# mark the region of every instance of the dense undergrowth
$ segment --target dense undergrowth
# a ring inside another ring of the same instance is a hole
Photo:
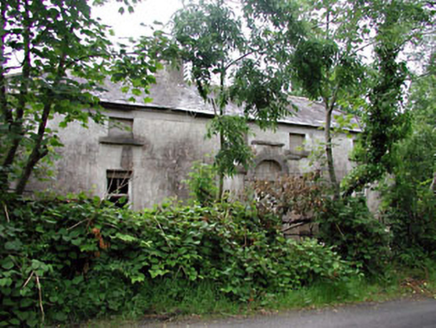
[[[0,250],[0,327],[32,327],[44,325],[66,325],[95,318],[118,316],[131,318],[160,314],[173,315],[186,314],[237,313],[259,309],[278,309],[370,300],[401,295],[405,290],[432,295],[436,288],[436,266],[432,260],[432,248],[421,247],[419,252],[407,252],[408,264],[398,256],[399,248],[393,235],[397,230],[390,231],[370,214],[363,199],[349,198],[333,203],[327,198],[317,201],[318,239],[293,240],[283,237],[281,217],[251,202],[209,202],[201,205],[195,202],[188,205],[169,203],[139,212],[117,207],[101,199],[79,195],[74,197],[33,200],[3,199],[0,217],[0,239],[3,246]],[[295,207],[300,198],[288,197],[286,202]]]
[[[273,216],[257,216],[256,207],[235,202],[214,204],[207,207],[195,206],[165,205],[141,212],[117,208],[97,198],[91,199],[82,196],[75,199],[53,199],[45,201],[25,201],[12,200],[4,204],[0,227],[0,236],[4,246],[0,250],[0,270],[1,326],[38,326],[41,322],[56,323],[76,322],[90,318],[122,313],[134,315],[162,311],[156,297],[182,303],[190,290],[217,306],[221,302],[249,303],[267,299],[269,295],[273,295],[300,288],[318,282],[338,283],[356,275],[357,271],[329,247],[312,240],[298,242],[282,237],[280,220]]]

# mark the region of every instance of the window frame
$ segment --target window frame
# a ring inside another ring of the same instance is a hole
[[[134,126],[134,118],[117,117],[113,116],[109,116],[108,121],[108,132],[107,136],[111,138],[115,138],[132,139],[134,138],[133,130]]]
[[[108,169],[106,172],[106,195],[105,199],[115,204],[116,206],[123,207],[127,204],[129,204],[131,199],[131,193],[132,187],[131,183],[132,179],[132,171],[128,170],[112,170]],[[111,180],[116,181],[117,187],[114,191],[121,191],[120,189],[125,187],[127,184],[127,192],[113,192]],[[118,201],[124,197],[126,198],[125,202],[120,202]],[[120,186],[120,180],[127,181]]]
[[[290,131],[288,135],[289,141],[289,149],[292,154],[301,155],[302,155],[305,153],[305,149],[306,135],[305,133],[291,132]],[[297,147],[292,147],[293,145],[292,141],[292,137],[300,137],[302,138],[301,145],[295,146]],[[297,148],[300,147],[302,148],[300,150],[294,149]]]

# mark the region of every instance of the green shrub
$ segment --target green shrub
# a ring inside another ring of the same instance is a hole
[[[401,263],[411,267],[421,266],[425,265],[426,259],[436,260],[436,198],[431,190],[425,185],[425,188],[414,185],[405,181],[401,181],[400,177],[397,177],[398,184],[390,188],[390,192],[385,194],[384,198],[386,209],[384,215],[384,219],[390,226],[393,234],[392,249],[395,258]]]
[[[382,190],[384,210],[384,219],[391,227],[393,234],[392,248],[395,258],[402,263],[413,267],[420,266],[425,267],[426,258],[436,260],[436,197],[430,189],[436,167],[436,132],[435,128],[436,114],[434,98],[436,94],[434,88],[436,80],[434,74],[429,74],[425,78],[419,79],[412,84],[410,99],[412,126],[412,131],[405,139],[395,145],[393,152],[395,156],[395,164],[391,177]]]
[[[319,228],[319,238],[328,245],[333,246],[344,259],[354,263],[356,267],[360,267],[367,273],[375,274],[382,271],[389,256],[389,234],[383,224],[372,216],[368,209],[364,198],[351,198],[329,202],[325,210],[318,218]]]
[[[188,178],[183,182],[187,185],[190,192],[190,196],[196,201],[205,206],[212,204],[216,200],[218,191],[217,184],[217,169],[212,164],[208,164],[198,161],[194,162],[191,170],[188,174]]]
[[[174,287],[178,281],[187,286],[213,285],[216,293],[230,300],[247,301],[261,297],[266,293],[273,293],[306,285],[318,280],[335,281],[353,273],[345,262],[328,247],[323,246],[312,239],[300,243],[283,238],[277,224],[266,225],[257,215],[255,207],[236,203],[214,204],[210,207],[166,205],[138,213],[127,209],[120,209],[97,198],[91,199],[81,196],[74,200],[56,199],[49,201],[9,201],[0,222],[0,237],[5,246],[0,251],[0,294],[2,326],[37,326],[41,321],[42,309],[47,321],[52,323],[74,321],[128,311],[132,313],[143,313],[149,310],[152,304],[140,300],[151,291],[155,291],[162,281],[175,282],[163,284],[171,289],[161,292],[172,299],[183,299],[185,290]]]

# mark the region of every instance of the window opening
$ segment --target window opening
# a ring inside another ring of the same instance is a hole
[[[289,141],[290,139],[290,149],[292,153],[298,154],[302,154],[304,150],[304,148],[305,134],[290,133],[289,136],[290,136]]]
[[[130,181],[131,173],[130,171],[112,170],[107,170],[107,199],[113,203],[117,206],[122,207],[129,202]]]
[[[133,124],[134,120],[132,119],[109,117],[109,131],[108,136],[112,137],[133,138]]]

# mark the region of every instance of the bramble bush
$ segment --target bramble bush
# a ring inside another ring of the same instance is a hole
[[[385,226],[378,220],[372,216],[366,204],[365,198],[355,197],[349,197],[340,200],[332,201],[326,203],[326,208],[322,211],[317,220],[319,224],[319,239],[331,246],[347,261],[353,263],[355,267],[361,268],[364,272],[372,274],[380,273],[386,266],[386,262],[389,257],[389,247],[390,235]]]
[[[182,281],[181,285],[195,286],[204,283],[213,284],[222,296],[238,302],[246,302],[260,298],[267,293],[278,293],[322,280],[337,281],[356,273],[335,252],[313,240],[298,242],[284,238],[275,223],[266,227],[257,215],[255,207],[235,202],[214,204],[208,207],[167,204],[140,212],[116,208],[111,204],[96,198],[91,199],[79,194],[75,199],[54,199],[47,201],[28,201],[10,200],[2,204],[3,210],[0,219],[0,237],[4,246],[0,250],[0,315],[2,319],[0,326],[39,326],[43,320],[50,323],[75,322],[89,318],[125,312],[145,313],[153,306],[143,299],[153,288],[178,285],[169,282]],[[186,292],[183,288],[172,289],[161,291],[176,300]]]

